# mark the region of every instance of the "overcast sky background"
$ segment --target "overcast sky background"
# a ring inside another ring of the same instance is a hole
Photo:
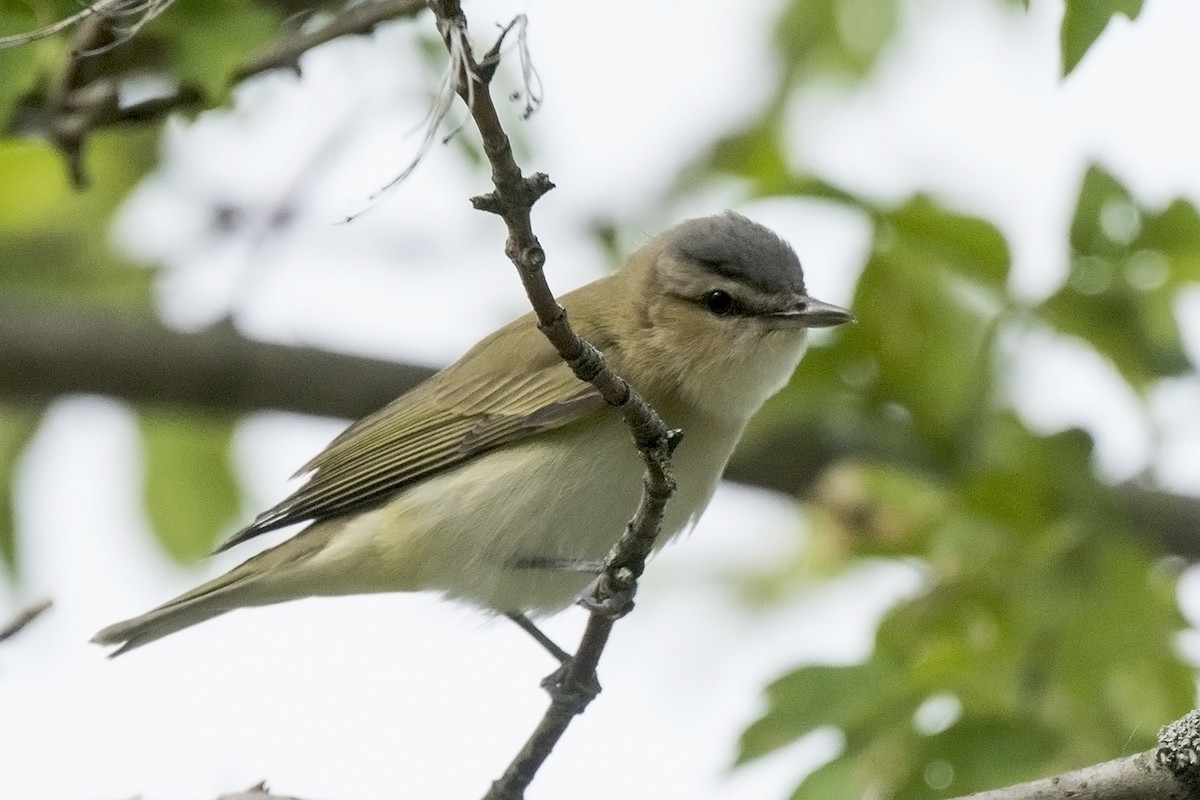
[[[137,796],[205,800],[267,778],[274,790],[307,798],[479,797],[523,741],[546,705],[537,681],[554,665],[516,629],[422,595],[309,601],[228,615],[111,663],[86,640],[101,626],[144,610],[245,558],[242,550],[186,570],[170,565],[156,548],[139,501],[140,468],[134,418],[114,400],[81,396],[57,402],[23,462],[17,490],[23,581],[0,589],[0,619],[44,595],[55,598],[55,611],[0,649],[0,797],[75,800]],[[240,89],[235,109],[168,126],[163,167],[130,200],[113,230],[118,245],[143,260],[169,264],[160,288],[163,314],[180,327],[198,328],[230,312],[247,335],[442,365],[526,306],[518,281],[501,255],[502,225],[465,202],[485,187],[457,154],[436,148],[414,176],[351,225],[335,225],[410,160],[434,74],[416,55],[411,24],[310,53],[303,80],[271,74]],[[1066,83],[1058,80],[1058,2],[1035,0],[1028,15],[986,0],[915,0],[907,5],[904,33],[863,87],[824,86],[794,103],[792,157],[836,182],[898,201],[918,189],[1000,223],[1015,256],[1013,284],[1032,302],[1054,291],[1065,274],[1064,236],[1085,165],[1097,158],[1148,203],[1200,198],[1200,5],[1188,0],[1149,0],[1136,24],[1118,20]],[[587,231],[594,218],[618,222],[627,250],[678,219],[733,207],[776,229],[798,249],[815,295],[848,304],[870,233],[855,216],[819,204],[784,200],[744,203],[736,183],[697,192],[665,212],[656,198],[702,146],[766,103],[774,69],[769,39],[779,0],[719,4],[634,0],[594,3],[478,1],[467,5],[476,36],[524,10],[546,104],[522,129],[525,168],[547,171],[559,186],[534,212],[553,288],[562,291],[603,274],[608,265]],[[731,574],[776,562],[803,545],[803,522],[791,504],[766,493],[724,486],[694,534],[652,563],[635,613],[619,625],[601,668],[604,693],[569,733],[534,784],[530,798],[784,798],[800,775],[836,750],[837,736],[824,734],[729,775],[737,733],[756,715],[763,683],[801,660],[847,662],[866,656],[878,613],[921,586],[918,566],[875,563],[767,615],[741,606]],[[1115,480],[1152,468],[1167,487],[1200,494],[1200,381],[1190,377],[1160,387],[1146,416],[1109,366],[1065,342],[1040,340],[1017,364],[1018,407],[1041,430],[1084,424],[1098,437],[1097,468]],[[343,426],[341,422],[264,413],[247,420],[237,432],[236,460],[247,491],[246,519],[281,497],[290,474]],[[215,242],[207,226],[216,201],[253,210],[246,234]],[[292,193],[298,213],[286,235],[263,237],[257,223]],[[1200,287],[1178,306],[1194,360],[1200,363]],[[546,626],[563,643],[574,643],[584,615],[568,611]],[[1183,606],[1198,618],[1190,589]]]

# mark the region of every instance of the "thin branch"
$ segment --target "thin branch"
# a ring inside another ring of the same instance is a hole
[[[120,26],[121,14],[156,15],[166,8],[167,2],[153,9],[135,8],[126,3],[109,3],[107,12],[87,11],[74,32],[69,55],[43,98],[31,93],[25,100],[32,112],[20,127],[27,132],[36,132],[50,139],[62,155],[73,185],[80,190],[88,185],[83,162],[83,150],[87,136],[102,127],[122,123],[142,123],[160,119],[172,110],[196,106],[204,102],[203,93],[194,85],[182,81],[171,92],[133,104],[121,105],[120,87],[127,74],[107,72],[99,55],[127,41],[145,22],[139,18],[126,28]]]
[[[541,172],[526,177],[514,159],[511,144],[500,122],[489,85],[498,62],[503,35],[480,62],[475,60],[467,33],[467,21],[458,0],[431,0],[439,31],[450,55],[457,93],[464,100],[481,137],[485,153],[492,168],[493,192],[472,199],[476,208],[500,215],[509,231],[505,251],[518,272],[536,316],[539,328],[579,379],[593,384],[608,404],[620,410],[646,465],[643,494],[635,513],[584,603],[593,611],[575,655],[547,685],[552,699],[543,719],[504,774],[487,793],[488,800],[514,800],[520,798],[573,719],[584,710],[597,691],[596,668],[615,620],[632,608],[632,598],[647,555],[659,532],[665,505],[675,488],[668,463],[679,435],[668,430],[655,410],[631,387],[607,366],[601,354],[574,332],[544,277],[545,253],[532,230],[530,212],[533,204],[554,185]]]
[[[955,800],[1097,800],[1194,800],[1200,796],[1200,712],[1193,711],[1181,719],[1163,728],[1158,735],[1158,748],[1039,780],[973,794]]]
[[[369,200],[372,204],[389,191],[406,181],[423,161],[437,139],[443,123],[454,104],[462,54],[456,51],[452,45],[451,57],[434,93],[428,112],[418,127],[424,131],[421,141],[414,156],[403,169],[370,195]],[[443,143],[450,141],[466,123],[464,121],[442,136]],[[363,214],[365,210],[346,216],[345,222],[353,221]],[[466,83],[473,88],[474,82],[469,76]],[[467,102],[471,105],[471,97],[468,93]]]
[[[365,2],[349,7],[318,29],[286,37],[276,42],[268,49],[252,57],[233,72],[231,78],[232,82],[239,82],[254,75],[277,69],[287,69],[300,74],[299,58],[313,48],[344,36],[370,34],[379,24],[399,18],[414,16],[426,8],[425,0],[379,0],[375,2]]]
[[[164,12],[175,0],[100,0],[85,5],[78,11],[64,18],[32,31],[0,37],[0,50],[20,46],[49,37],[74,26],[99,17],[107,19],[121,35],[120,42],[126,41],[133,36],[146,24]],[[114,43],[109,43],[85,52],[102,52]],[[119,20],[129,20],[128,24],[118,25]]]
[[[1155,751],[1151,750],[1056,776],[961,797],[953,800],[1073,800],[1187,800],[1190,796],[1179,787],[1173,775],[1156,761]]]
[[[98,72],[96,57],[131,40],[149,22],[166,11],[175,0],[96,0],[67,17],[33,31],[0,37],[0,50],[23,45],[76,27],[67,63],[33,119],[37,132],[47,134],[62,154],[73,185],[80,190],[88,185],[82,154],[86,137],[93,131],[112,124],[156,121],[177,108],[191,108],[208,103],[200,88],[181,80],[174,92],[129,106],[122,106],[119,101],[120,83],[128,76]],[[238,82],[252,75],[278,68],[290,68],[299,73],[299,59],[306,51],[342,36],[366,34],[383,22],[405,16],[414,16],[426,7],[423,0],[380,0],[355,4],[315,31],[284,37],[270,49],[254,57],[231,74],[231,82]]]
[[[22,611],[8,623],[0,628],[0,642],[4,642],[16,635],[45,612],[51,608],[52,600],[45,600]]]

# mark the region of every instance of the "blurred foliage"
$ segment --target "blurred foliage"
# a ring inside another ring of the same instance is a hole
[[[241,510],[241,495],[230,458],[233,422],[229,417],[159,411],[142,413],[139,418],[144,458],[143,483],[146,506],[155,530],[168,553],[180,561],[194,561],[212,552],[222,534],[229,534]]]
[[[1130,19],[1136,19],[1142,8],[1143,0],[1067,0],[1060,33],[1063,74],[1068,74],[1072,71],[1108,25],[1113,16],[1123,15]]]
[[[89,56],[73,60],[71,55],[87,32],[82,22],[63,34],[16,47],[0,50],[0,68],[6,76],[20,76],[0,82],[0,119],[9,120],[21,97],[29,104],[56,91],[69,67],[80,64],[90,81],[116,81],[156,78],[168,83],[196,85],[212,105],[226,101],[231,84],[229,76],[254,49],[261,47],[280,33],[282,9],[246,0],[174,0],[166,11],[129,36],[127,32],[138,26],[146,9],[142,3],[131,11],[112,17],[111,32],[120,45],[88,48]],[[0,37],[29,32],[79,13],[82,5],[75,0],[0,0]],[[321,7],[321,3],[305,3],[310,7]]]
[[[871,221],[875,238],[852,302],[859,323],[838,332],[830,345],[811,352],[787,389],[759,420],[759,438],[784,425],[824,431],[835,439],[883,441],[897,458],[844,460],[825,471],[808,495],[812,536],[800,559],[751,578],[748,589],[760,603],[783,599],[819,575],[835,575],[862,559],[914,559],[923,565],[923,590],[885,615],[869,660],[852,666],[800,665],[768,686],[766,711],[742,736],[737,763],[751,761],[822,728],[837,727],[845,736],[840,754],[801,782],[792,798],[957,796],[1151,748],[1157,728],[1194,705],[1196,676],[1172,646],[1184,624],[1174,598],[1176,573],[1114,502],[1112,491],[1094,475],[1091,438],[1077,429],[1049,436],[1035,434],[1006,406],[1007,355],[998,342],[1005,330],[1045,329],[1080,340],[1111,361],[1128,383],[1144,395],[1159,379],[1195,372],[1180,342],[1174,307],[1181,286],[1200,281],[1200,214],[1184,200],[1155,211],[1138,204],[1116,179],[1095,166],[1084,176],[1070,232],[1070,275],[1060,289],[1036,307],[1023,307],[1009,294],[1008,251],[1000,232],[987,221],[960,215],[919,194],[896,208],[853,194],[810,175],[783,156],[787,128],[779,102],[742,130],[716,143],[689,177],[734,175],[756,196],[800,197],[844,205]],[[1116,12],[1136,15],[1141,3],[1069,3],[1063,24],[1064,64],[1069,72]],[[783,16],[780,31],[789,30],[807,3],[795,2]],[[931,704],[947,710],[933,728],[922,720]],[[824,48],[841,48],[840,33],[826,29]]]
[[[843,753],[802,785],[794,797],[928,797],[933,788],[955,796],[1152,747],[1157,726],[1190,707],[1195,693],[1193,671],[1173,654],[1170,641],[1183,624],[1174,605],[1174,572],[1162,569],[1105,502],[1105,492],[1090,479],[1088,440],[1077,432],[1037,438],[1010,415],[997,415],[992,449],[952,481],[916,478],[907,470],[880,464],[845,463],[826,476],[814,497],[814,536],[827,569],[838,558],[918,557],[926,566],[924,592],[890,611],[879,628],[875,650],[865,664],[846,667],[802,666],[776,680],[767,690],[767,712],[742,735],[740,761],[760,757],[822,726],[837,725],[847,737]],[[952,697],[958,711],[934,732],[918,726],[919,710],[934,697]],[[795,573],[780,573],[779,580],[796,580]]]
[[[1154,379],[1191,371],[1175,330],[1172,302],[1181,285],[1200,280],[1196,267],[1197,213],[1180,200],[1158,213],[1139,207],[1112,177],[1093,167],[1083,182],[1071,234],[1071,275],[1062,288],[1038,308],[1021,309],[1007,293],[1008,252],[998,231],[982,220],[956,215],[920,195],[898,208],[880,208],[864,197],[851,203],[873,219],[876,239],[853,298],[859,323],[810,355],[765,419],[766,427],[801,422],[902,445],[903,463],[846,461],[827,471],[807,499],[813,514],[812,537],[803,561],[754,578],[759,598],[784,595],[817,573],[835,573],[862,558],[918,558],[925,566],[925,590],[886,615],[869,662],[851,667],[801,666],[769,686],[767,710],[742,737],[739,761],[757,758],[824,726],[837,726],[847,736],[842,754],[804,781],[794,798],[877,796],[907,798],[965,794],[1151,747],[1157,727],[1193,705],[1195,676],[1171,645],[1183,622],[1174,600],[1175,575],[1113,504],[1111,491],[1093,473],[1091,439],[1082,431],[1036,436],[1004,404],[1004,355],[997,346],[997,331],[1038,323],[1081,339],[1112,360],[1136,388],[1146,389]],[[925,733],[913,722],[923,704],[937,696],[953,698],[960,711],[944,729]],[[779,176],[768,175],[761,186],[779,186]]]
[[[152,314],[155,271],[129,262],[107,244],[114,214],[133,188],[157,164],[159,123],[172,109],[219,105],[228,101],[233,71],[274,39],[295,34],[294,26],[318,13],[340,8],[342,3],[283,0],[175,0],[165,12],[129,36],[144,7],[116,18],[103,30],[94,17],[59,35],[0,51],[0,176],[0,296],[33,304],[88,304],[136,314]],[[240,510],[240,494],[228,459],[232,421],[145,411],[140,417],[146,466],[145,501],[160,544],[173,557],[187,563],[207,553]],[[0,0],[0,37],[32,31],[81,11],[76,0]],[[37,426],[38,413],[0,406],[0,480],[9,488],[20,450]],[[0,499],[0,559],[14,575],[18,565],[9,491]],[[117,95],[127,92],[166,92],[167,102],[144,113],[128,115]],[[191,87],[193,92],[172,100],[177,87]],[[86,176],[86,192],[71,186]],[[72,53],[81,49],[92,52],[81,58]],[[81,132],[74,141],[65,131]]]
[[[1182,284],[1200,281],[1200,216],[1192,204],[1177,200],[1158,213],[1138,206],[1117,180],[1095,167],[1086,176],[1070,234],[1072,253],[1069,278],[1065,285],[1037,310],[1056,328],[1086,340],[1109,359],[1133,387],[1144,391],[1152,380],[1192,371],[1181,342],[1172,304]]]
[[[842,71],[855,75],[863,75],[870,70],[883,47],[891,38],[895,30],[898,7],[897,0],[792,0],[785,8],[775,31],[775,43],[785,72],[784,85],[807,76],[812,70],[829,70]]]
[[[14,484],[18,460],[25,447],[37,430],[38,414],[26,409],[15,409],[0,407],[0,486],[11,488]],[[15,575],[17,564],[16,537],[12,491],[2,491],[0,495],[0,562],[11,577]]]
[[[111,308],[150,311],[154,273],[121,257],[107,245],[112,216],[125,197],[155,162],[155,139],[151,132],[140,131],[122,136],[108,134],[97,136],[93,148],[97,187],[85,193],[73,191],[58,154],[43,142],[0,140],[0,242],[0,284],[6,297],[35,301],[98,304]]]
[[[845,206],[872,223],[873,241],[852,303],[860,321],[810,353],[792,385],[773,401],[758,424],[759,436],[783,425],[885,444],[889,457],[843,459],[822,474],[807,498],[814,531],[804,556],[755,578],[761,600],[781,599],[818,575],[835,575],[862,559],[902,559],[922,564],[924,589],[886,614],[869,660],[852,666],[799,665],[768,686],[764,713],[741,736],[739,764],[755,759],[822,727],[836,726],[845,736],[842,752],[803,781],[793,797],[930,797],[978,790],[1148,747],[1157,727],[1193,705],[1193,673],[1171,647],[1182,622],[1173,595],[1176,576],[1122,512],[1092,468],[1092,443],[1084,432],[1037,435],[1007,406],[1004,331],[1038,328],[1074,337],[1105,357],[1142,396],[1161,379],[1194,371],[1181,346],[1173,305],[1182,286],[1200,281],[1200,214],[1186,201],[1147,209],[1099,167],[1085,175],[1070,230],[1070,275],[1059,291],[1032,308],[1010,295],[1008,246],[994,224],[949,209],[921,193],[896,206],[854,194],[808,173],[787,156],[787,109],[794,94],[831,75],[848,82],[871,75],[903,20],[899,0],[789,0],[778,19],[773,40],[781,69],[761,116],[713,144],[686,180],[736,175],[751,195],[805,198]],[[179,0],[130,39],[86,59],[70,56],[84,29],[0,52],[0,115],[7,133],[0,148],[0,293],[31,303],[88,303],[151,314],[154,271],[130,265],[104,245],[115,209],[155,163],[154,130],[168,109],[225,102],[232,72],[262,48],[294,34],[283,22],[291,13],[337,5],[280,0]],[[229,456],[232,420],[140,409],[146,505],[164,550],[184,561],[207,551],[241,509]],[[1071,72],[1117,13],[1136,18],[1142,0],[1067,0],[1061,30],[1063,74]],[[0,35],[35,29],[78,10],[74,0],[0,0]],[[37,428],[38,412],[0,408],[0,478],[10,484],[22,448]],[[111,104],[118,88],[153,80],[195,93],[131,117],[118,105],[87,105],[94,94]],[[8,496],[0,502],[0,559],[15,570],[16,542]],[[92,188],[77,194],[69,186],[83,158]],[[1019,9],[1026,0],[996,0]]]

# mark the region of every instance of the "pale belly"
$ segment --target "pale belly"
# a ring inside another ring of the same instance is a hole
[[[401,493],[386,506],[359,516],[335,536],[317,559],[325,570],[340,563],[354,568],[344,589],[355,592],[433,590],[486,608],[547,614],[570,605],[594,578],[591,573],[567,567],[602,561],[624,530],[641,496],[643,466],[626,429],[615,413],[594,426],[571,426],[486,455]],[[675,454],[674,469],[678,490],[668,505],[658,546],[689,527],[707,505],[740,430],[690,430]]]

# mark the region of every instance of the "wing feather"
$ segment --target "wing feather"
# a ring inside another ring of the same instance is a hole
[[[300,522],[329,518],[378,505],[408,485],[518,439],[568,424],[600,409],[605,404],[593,386],[582,384],[556,356],[547,366],[516,379],[492,370],[457,382],[450,369],[344,431],[297,474],[310,474],[307,482],[286,499],[263,514],[221,546],[221,551],[260,534]]]
[[[221,546],[220,551],[260,534],[300,522],[325,519],[382,504],[405,487],[516,440],[573,423],[600,410],[605,404],[593,386],[579,382],[537,330],[529,313],[482,340],[455,363],[375,413],[350,426],[296,474],[309,476],[307,482]],[[600,307],[624,307],[623,289],[609,278],[603,278],[565,295],[561,300],[576,323],[576,330],[611,357],[621,352],[608,317],[598,317],[593,310]]]

